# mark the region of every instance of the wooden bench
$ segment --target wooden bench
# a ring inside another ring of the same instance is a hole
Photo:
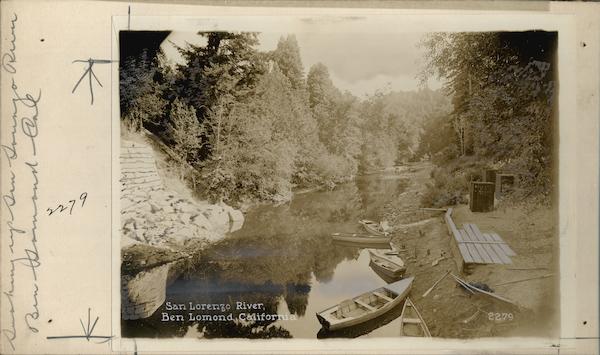
[[[373,307],[368,304],[357,299],[353,300],[359,305],[371,311],[373,311],[377,309]]]
[[[383,299],[389,302],[392,302],[393,300],[393,299],[387,296],[376,291],[373,292],[374,295]]]

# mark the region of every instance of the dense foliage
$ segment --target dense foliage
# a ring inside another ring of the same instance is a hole
[[[201,32],[207,44],[198,46],[188,45],[178,49],[185,62],[177,65],[169,64],[160,52],[152,59],[145,52],[139,57],[123,60],[120,87],[122,119],[133,130],[148,129],[172,147],[186,169],[193,167],[201,178],[198,186],[205,195],[214,200],[226,200],[234,203],[246,200],[281,201],[289,199],[293,187],[332,186],[351,178],[360,172],[381,168],[417,157],[419,134],[427,117],[448,113],[448,99],[440,92],[427,89],[411,92],[378,92],[362,100],[335,87],[326,66],[322,64],[313,65],[306,74],[300,56],[300,49],[294,36],[282,37],[274,51],[266,52],[257,51],[258,39],[257,33]]]
[[[457,198],[447,190],[461,186],[465,194],[469,179],[459,167],[476,162],[483,168],[492,167],[515,173],[520,177],[520,194],[548,197],[552,190],[554,111],[554,83],[555,71],[553,55],[556,43],[556,33],[534,32],[437,33],[427,35],[422,44],[427,51],[426,64],[421,74],[423,80],[434,75],[446,81],[445,90],[452,98],[453,109],[450,115],[436,113],[426,120],[422,137],[421,152],[430,154],[441,167],[446,168],[447,179],[456,180],[461,183],[435,183],[429,189],[449,197],[445,199],[433,199],[434,192],[428,193],[427,202],[440,205],[452,203]]]

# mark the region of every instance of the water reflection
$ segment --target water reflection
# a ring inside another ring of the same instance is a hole
[[[124,321],[122,325],[122,337],[171,337],[175,336],[263,338],[280,337],[314,337],[320,326],[314,314],[342,300],[386,284],[369,266],[368,253],[360,246],[335,244],[330,236],[332,232],[362,232],[361,226],[356,222],[362,218],[377,218],[383,205],[402,192],[406,183],[401,179],[382,179],[377,175],[371,175],[329,191],[312,192],[296,196],[290,203],[276,207],[261,206],[251,210],[246,216],[243,228],[233,233],[197,258],[178,265],[179,275],[167,288],[167,301],[172,303],[229,304],[235,321],[220,322],[184,319],[176,322],[162,320],[162,314],[167,312],[165,303],[150,317],[142,320]],[[294,316],[295,320],[238,320],[241,314],[282,314]],[[347,337],[361,336],[393,320],[392,312],[368,323],[375,328],[364,327],[357,333],[346,333]],[[235,310],[237,302],[262,303],[265,307],[260,310]],[[389,334],[398,335],[391,328]]]

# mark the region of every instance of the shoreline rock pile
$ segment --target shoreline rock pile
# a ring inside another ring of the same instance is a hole
[[[243,223],[244,218],[241,212],[223,203],[215,205],[198,203],[188,198],[180,196],[175,192],[166,189],[160,178],[156,165],[152,148],[141,143],[126,141],[121,142],[121,221],[122,243],[123,248],[132,244],[142,243],[160,247],[172,247],[183,246],[190,240],[200,240],[210,243],[222,239],[226,233],[240,228]]]

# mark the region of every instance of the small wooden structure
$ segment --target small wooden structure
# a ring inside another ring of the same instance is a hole
[[[495,183],[496,181],[496,175],[498,172],[498,170],[496,169],[488,169],[484,171],[483,178],[483,182],[491,182]]]
[[[472,181],[470,185],[469,203],[469,207],[472,212],[487,212],[492,211],[494,207],[494,203],[496,184],[489,182],[482,182]]]
[[[496,198],[497,198],[517,184],[517,173],[505,170],[491,169],[487,169],[483,171],[483,182],[486,182],[495,184],[495,194]]]
[[[516,174],[501,173],[496,175],[495,187],[495,193],[497,197],[498,197],[505,193],[514,187],[516,183]]]
[[[445,220],[450,234],[452,238],[451,244],[453,253],[459,261],[459,268],[462,272],[465,268],[475,264],[512,264],[511,256],[517,255],[500,236],[496,232],[482,233],[476,225],[471,223],[467,223],[463,224],[463,229],[458,229],[451,218],[452,208],[449,208],[445,216]]]

